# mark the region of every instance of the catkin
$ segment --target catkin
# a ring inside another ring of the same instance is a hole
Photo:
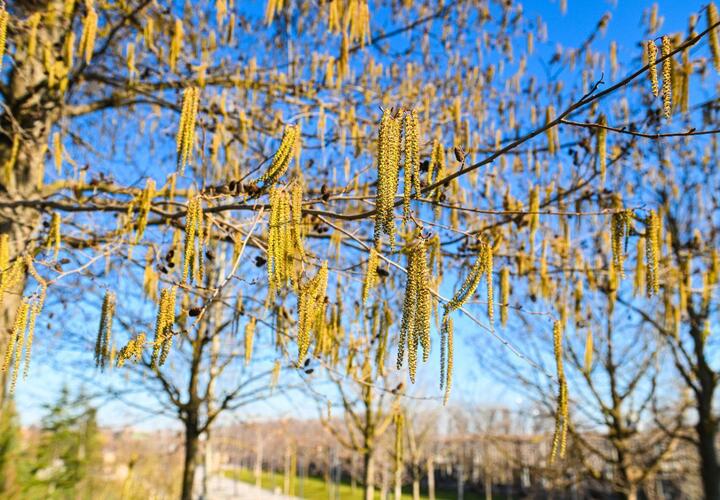
[[[407,277],[401,322],[397,364],[398,369],[402,368],[404,357],[404,344],[407,343],[409,369],[411,382],[415,382],[417,362],[417,349],[420,344],[423,349],[423,362],[428,360],[430,348],[430,322],[432,307],[429,285],[429,276],[427,264],[427,253],[425,240],[421,239],[410,252],[408,260]]]
[[[569,413],[568,405],[567,383],[565,377],[563,364],[562,341],[562,329],[560,321],[555,321],[553,327],[553,337],[554,351],[557,369],[557,376],[559,387],[558,398],[555,422],[555,429],[549,461],[551,464],[555,461],[556,457],[564,458],[566,446]]]
[[[141,194],[139,204],[139,212],[136,224],[136,232],[135,243],[140,243],[147,225],[148,216],[151,208],[152,199],[153,199],[156,193],[156,185],[154,179],[148,179],[144,189]]]
[[[500,274],[500,293],[501,297],[500,312],[500,316],[501,326],[506,327],[508,316],[508,306],[510,298],[510,271],[508,267],[502,267]]]
[[[715,69],[720,72],[720,43],[718,39],[717,28],[715,26],[718,22],[718,13],[717,8],[714,2],[710,2],[707,8],[707,27],[709,31],[709,43]]]
[[[389,235],[391,246],[394,245],[395,235],[394,203],[398,185],[398,177],[400,154],[400,120],[393,116],[391,109],[386,109],[383,114],[380,125],[378,135],[377,167],[378,173],[374,239],[376,248],[380,249],[382,234]]]
[[[0,71],[2,68],[2,61],[4,57],[6,48],[7,30],[9,19],[9,14],[6,9],[4,3],[0,9]]]
[[[410,204],[413,188],[416,196],[420,194],[420,170],[419,147],[419,124],[416,111],[414,109],[405,114],[404,122],[405,140],[404,186],[403,207],[403,218],[406,223],[410,216]]]
[[[118,367],[122,367],[126,361],[134,358],[135,363],[139,362],[142,358],[143,351],[146,343],[146,334],[143,332],[133,338],[118,352],[116,366]]]
[[[61,217],[59,213],[55,212],[52,216],[50,224],[50,228],[46,244],[46,249],[53,249],[54,253],[54,258],[57,259],[61,244]]]
[[[183,269],[182,282],[191,282],[193,278],[200,280],[202,279],[203,262],[203,255],[202,248],[204,240],[203,233],[204,216],[200,196],[196,195],[191,197],[187,203]]]
[[[173,328],[175,321],[176,287],[172,287],[161,291],[159,306],[156,320],[155,333],[151,362],[153,367],[158,367],[158,359],[160,365],[164,364],[172,344]]]
[[[267,262],[268,279],[271,287],[271,291],[279,290],[292,279],[292,261],[294,252],[301,252],[296,243],[299,239],[294,236],[293,231],[294,221],[291,213],[290,198],[287,192],[279,189],[270,189],[270,215],[268,235]]]
[[[646,44],[646,50],[649,68],[649,75],[651,86],[652,93],[656,98],[659,94],[659,86],[657,68],[657,47],[654,40],[648,40]]]
[[[197,87],[191,86],[185,89],[183,93],[180,121],[176,137],[177,167],[183,175],[185,166],[189,164],[192,160],[195,138],[195,132],[197,116],[199,108],[200,91]]]
[[[45,288],[41,294],[41,296],[30,306],[30,314],[25,350],[25,356],[23,372],[23,379],[26,379],[29,373],[29,369],[31,360],[31,355],[35,329],[36,321],[41,311],[44,300]]]
[[[182,20],[176,17],[169,55],[169,65],[172,72],[176,72],[177,63],[182,49],[184,32]]]
[[[646,270],[647,276],[646,281],[647,291],[647,295],[651,296],[659,293],[659,275],[660,239],[660,224],[658,215],[656,211],[651,210],[646,221],[646,231],[645,240]]]
[[[326,292],[328,276],[328,271],[327,262],[324,262],[321,268],[316,275],[305,284],[301,284],[298,288],[298,331],[297,335],[298,351],[298,364],[303,363],[310,346],[311,335],[320,327],[324,319],[326,306]]]
[[[630,230],[630,219],[631,221],[630,211],[626,210],[622,210],[613,214],[611,220],[611,241],[613,260],[613,266],[621,279],[625,277],[624,265],[625,255],[625,248]]]
[[[254,339],[256,327],[256,318],[252,317],[246,325],[244,333],[244,345],[245,353],[244,357],[246,367],[250,364],[252,357]]]
[[[271,377],[270,386],[271,390],[275,388],[278,384],[281,372],[282,365],[280,360],[276,360],[273,366]]]
[[[284,130],[280,145],[274,156],[270,166],[266,172],[258,179],[266,186],[272,186],[285,174],[293,157],[298,141],[298,127],[293,125],[287,125]]]
[[[379,253],[373,248],[371,248],[362,290],[362,303],[365,304],[369,296],[370,291],[374,288],[377,281],[377,271],[379,260]]]
[[[663,81],[662,86],[663,108],[663,114],[666,119],[670,120],[672,108],[672,71],[673,63],[670,54],[672,51],[672,43],[670,37],[665,34],[662,38],[661,54],[664,59],[662,65]]]
[[[79,47],[79,51],[84,57],[85,63],[89,64],[92,58],[97,34],[98,15],[94,7],[94,0],[87,0],[87,13],[83,21],[82,32]]]
[[[446,405],[449,399],[452,384],[454,348],[453,344],[454,326],[452,318],[447,316],[443,318],[442,327],[442,336],[445,342],[444,349],[445,356],[441,356],[444,369],[441,372],[441,385],[444,380],[444,400],[443,404]]]
[[[490,325],[494,324],[494,301],[493,278],[493,250],[491,244],[486,244],[484,252],[484,263],[483,265],[486,276],[487,290],[487,314]]]
[[[598,169],[600,173],[601,185],[604,186],[606,181],[607,159],[607,131],[605,127],[607,126],[607,120],[604,114],[601,114],[598,121],[597,142],[597,147]]]
[[[588,328],[586,339],[584,355],[584,369],[586,373],[590,372],[592,364],[593,352],[593,340],[592,329]]]
[[[109,290],[106,290],[103,301],[101,311],[100,325],[99,325],[95,348],[95,365],[103,371],[107,363],[110,355],[110,348],[112,337],[112,326],[115,310],[115,302],[116,304],[115,294]]]

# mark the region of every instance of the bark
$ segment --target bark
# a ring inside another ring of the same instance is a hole
[[[706,500],[720,500],[720,466],[718,462],[716,446],[717,430],[717,423],[712,413],[712,390],[709,394],[701,393],[698,403],[699,420],[696,426],[696,430],[699,443],[699,452],[701,464],[701,473],[704,495]]]
[[[374,460],[372,452],[366,452],[364,455],[364,484],[365,500],[374,500]]]
[[[428,488],[428,494],[429,500],[435,500],[435,483],[434,464],[433,459],[431,454],[427,459]]]
[[[200,433],[197,427],[197,419],[189,418],[186,422],[185,435],[184,458],[182,481],[182,491],[181,496],[182,500],[191,500],[192,498],[197,465],[197,459],[199,451],[199,441]]]

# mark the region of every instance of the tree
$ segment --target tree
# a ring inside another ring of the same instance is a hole
[[[609,270],[594,263],[610,249],[594,236],[612,231],[612,267],[622,276],[624,232],[641,233],[648,242],[649,273],[659,277],[665,291],[681,289],[689,325],[681,327],[678,368],[696,391],[699,442],[707,498],[717,498],[716,418],[712,404],[717,380],[703,332],[714,306],[698,310],[692,286],[675,275],[711,270],[716,242],[713,220],[697,225],[699,248],[684,219],[695,214],[693,202],[673,200],[675,183],[685,178],[685,187],[696,186],[699,172],[710,186],[717,173],[699,156],[715,133],[713,103],[696,102],[691,83],[711,90],[715,79],[699,80],[695,74],[708,68],[707,50],[690,53],[707,40],[717,61],[717,15],[713,6],[703,12],[708,27],[663,37],[659,55],[655,42],[648,45],[647,64],[635,62],[640,53],[599,44],[611,18],[605,15],[577,48],[555,49],[543,21],[529,17],[513,2],[402,0],[267,1],[264,16],[255,6],[224,1],[184,3],[137,0],[114,3],[45,0],[7,5],[8,52],[3,60],[0,159],[2,166],[0,262],[3,296],[0,331],[6,332],[4,372],[16,377],[22,353],[29,352],[32,327],[48,296],[71,296],[95,281],[107,288],[94,358],[101,368],[112,364],[112,317],[130,291],[126,278],[142,266],[150,280],[159,271],[163,284],[155,337],[133,338],[124,351],[172,363],[176,345],[191,345],[205,360],[209,327],[202,312],[186,331],[177,329],[176,310],[204,309],[218,297],[245,294],[288,332],[276,346],[286,363],[301,367],[332,311],[345,311],[335,322],[346,322],[357,312],[341,302],[388,300],[403,313],[397,333],[401,367],[406,350],[413,382],[420,345],[424,357],[430,352],[433,310],[438,328],[443,380],[448,394],[452,383],[454,321],[470,321],[526,363],[534,363],[521,347],[507,342],[495,328],[494,276],[500,270],[500,320],[507,311],[510,278],[515,300],[538,298],[553,306],[554,319],[565,324],[573,268],[583,268],[582,282],[591,287],[595,273],[606,276]],[[474,310],[474,291],[485,276],[485,321]],[[637,305],[654,319],[660,288],[654,279],[650,299]],[[674,238],[658,259],[657,228],[662,223]],[[208,273],[208,249],[226,265],[222,272]],[[657,10],[647,15],[647,38],[659,30]],[[257,264],[268,267],[263,281],[245,282]],[[558,379],[558,407],[568,408],[567,386]],[[256,259],[233,259],[246,244],[257,251]],[[660,166],[639,162],[657,146]],[[657,65],[663,70],[663,103],[658,97]],[[660,121],[660,109],[667,118],[674,113],[683,128]],[[501,268],[513,259],[520,269],[511,277]],[[567,413],[559,421],[558,441],[568,427]],[[674,160],[690,165],[686,172],[672,169]],[[191,376],[189,401],[197,402]],[[380,271],[387,286],[375,287]],[[77,280],[75,291],[60,285]],[[579,221],[572,236],[570,218]],[[299,345],[291,357],[289,342]]]

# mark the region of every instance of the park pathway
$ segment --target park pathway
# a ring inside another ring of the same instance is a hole
[[[250,484],[224,477],[220,475],[209,478],[208,484],[208,498],[204,500],[298,500],[297,497],[293,497],[280,494],[276,494],[270,491],[262,489]]]

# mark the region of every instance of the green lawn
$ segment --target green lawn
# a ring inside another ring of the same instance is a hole
[[[323,478],[311,477],[304,478],[296,477],[294,495],[310,500],[329,500],[331,495],[328,486]],[[349,483],[341,483],[339,494],[335,497],[344,500],[364,500],[362,485],[358,484],[354,490]],[[279,473],[273,474],[263,471],[261,479],[261,485],[264,489],[273,490],[279,488],[281,492],[283,488],[283,475]],[[255,485],[254,471],[246,469],[239,469],[224,472],[227,477]],[[436,499],[441,500],[451,500],[456,498],[456,491],[436,491]],[[412,500],[412,495],[410,491],[411,486],[407,485],[403,488],[402,500]],[[480,496],[466,491],[464,496],[466,500],[481,500]],[[424,490],[420,496],[424,499],[429,498]],[[380,498],[377,488],[375,498]]]

